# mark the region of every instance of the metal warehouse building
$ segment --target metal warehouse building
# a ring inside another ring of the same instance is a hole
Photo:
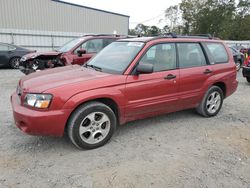
[[[129,27],[129,16],[102,10],[97,9],[56,0],[0,0],[0,42],[10,43],[23,46],[27,48],[34,49],[41,51],[52,49],[60,46],[71,39],[76,37],[81,36],[85,33],[95,33],[110,34],[115,33],[127,36]]]

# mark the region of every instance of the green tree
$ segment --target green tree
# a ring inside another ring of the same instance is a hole
[[[232,24],[232,28],[231,35],[229,39],[236,40],[250,40],[250,1],[248,0],[240,0],[237,6],[236,10],[236,14],[234,20]]]
[[[161,29],[160,29],[156,26],[150,26],[152,27],[148,27],[147,34],[145,35],[150,36],[155,36],[161,34]]]
[[[229,38],[231,31],[235,10],[235,0],[207,0],[203,5],[203,7],[199,10],[195,19],[192,32],[195,33],[209,33],[217,36],[223,38]]]
[[[141,24],[138,24],[134,29],[130,29],[129,32],[130,35],[146,36],[155,36],[161,34],[161,29],[156,26],[149,26]]]
[[[171,6],[165,10],[165,18],[168,22],[169,20],[170,25],[170,29],[173,30],[173,28],[177,27],[178,22],[177,24],[180,15],[178,14],[180,13],[179,6],[177,5],[173,6]]]
[[[196,21],[198,17],[198,13],[201,9],[202,7],[205,2],[204,0],[182,0],[182,2],[180,4],[180,10],[182,11],[182,15],[183,31],[184,34],[191,34],[194,29]]]

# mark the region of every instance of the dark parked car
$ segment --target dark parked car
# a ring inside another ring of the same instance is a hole
[[[200,115],[207,117],[215,116],[220,110],[225,99],[236,91],[238,83],[236,79],[237,75],[233,58],[228,48],[223,41],[209,37],[175,36],[164,35],[156,37],[147,37],[119,40],[106,47],[85,65],[81,66],[76,65],[37,72],[24,77],[20,80],[16,90],[11,97],[13,112],[16,124],[22,131],[32,135],[48,135],[61,136],[67,132],[70,139],[77,147],[91,149],[101,146],[108,142],[118,125],[131,121],[186,109],[195,108]]]
[[[245,60],[244,64],[242,68],[243,69],[242,72],[243,70],[243,75],[250,84],[250,56]]]
[[[234,63],[235,61],[237,71],[239,71],[244,61],[244,54],[240,52],[240,51],[233,47],[229,47],[234,58]]]
[[[44,69],[57,67],[76,64],[83,65],[97,53],[105,47],[114,41],[118,39],[124,38],[124,36],[116,35],[110,35],[97,34],[93,35],[85,35],[81,37],[72,40],[67,43],[61,47],[57,50],[52,51],[48,52],[36,53],[29,54],[21,58],[20,70],[27,75],[38,70],[44,70]]]
[[[10,67],[15,69],[19,68],[19,64],[21,57],[29,53],[34,52],[24,48],[10,44],[4,43],[0,43],[0,67]]]
[[[233,48],[237,49],[239,51],[244,54],[246,54],[248,50],[249,49],[243,46],[233,46]]]

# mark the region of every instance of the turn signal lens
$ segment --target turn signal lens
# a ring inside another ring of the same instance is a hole
[[[25,96],[24,103],[25,104],[29,106],[37,108],[44,109],[48,108],[52,99],[52,95],[50,94],[28,94]]]

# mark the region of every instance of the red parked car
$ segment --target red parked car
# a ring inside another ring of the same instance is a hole
[[[236,67],[232,56],[227,46],[220,40],[208,37],[193,37],[170,35],[165,36],[127,39],[118,40],[105,48],[92,59],[83,67],[76,65],[43,71],[28,75],[21,79],[15,92],[11,97],[11,101],[16,124],[23,132],[33,135],[46,135],[61,136],[66,132],[74,145],[80,148],[92,149],[104,145],[112,136],[118,124],[122,124],[131,121],[186,109],[196,109],[199,114],[206,117],[213,117],[220,111],[224,99],[236,91],[238,83],[236,79]]]
[[[77,38],[70,41],[58,49],[53,51],[36,53],[31,53],[26,55],[21,58],[20,63],[20,70],[27,75],[38,70],[44,70],[44,69],[75,64],[83,65],[91,58],[105,47],[114,41],[118,39],[125,38],[125,36],[115,35],[109,35],[97,34],[95,35],[85,35],[82,37]]]

